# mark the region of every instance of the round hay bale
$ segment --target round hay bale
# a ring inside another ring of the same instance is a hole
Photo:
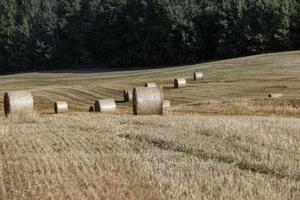
[[[201,72],[195,72],[194,74],[194,78],[195,82],[197,80],[203,80],[204,78],[204,74]]]
[[[163,107],[164,109],[172,107],[171,106],[171,104],[169,100],[164,100],[163,103]]]
[[[163,113],[163,92],[161,88],[155,87],[157,88],[138,87],[133,89],[133,111],[135,115],[162,115]]]
[[[116,111],[116,109],[117,107],[114,99],[101,99],[103,100],[98,100],[96,101],[94,106],[95,112],[112,112]]]
[[[175,88],[179,88],[186,87],[187,84],[186,79],[182,78],[178,78],[174,80],[174,86]]]
[[[158,87],[156,83],[150,82],[149,83],[145,83],[145,87],[153,88]]]
[[[281,93],[272,93],[267,96],[270,98],[277,98],[285,96]]]
[[[124,101],[127,102],[132,101],[132,96],[133,98],[132,92],[133,94],[133,90],[124,90],[123,95],[124,93]]]
[[[12,114],[20,112],[28,112],[33,111],[34,105],[33,97],[32,96],[31,92],[27,91],[12,91],[4,94],[4,112],[6,117],[7,117],[11,114]]]
[[[89,111],[90,112],[95,112],[94,106],[90,106]]]
[[[68,103],[65,101],[58,101],[54,103],[54,110],[55,114],[64,113],[68,112]]]

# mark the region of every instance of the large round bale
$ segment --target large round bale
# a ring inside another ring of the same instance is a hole
[[[116,103],[114,99],[101,99],[96,101],[94,106],[95,112],[112,112],[116,111],[117,105],[116,107]]]
[[[146,84],[145,82],[145,87],[154,88],[158,87],[156,83],[151,82],[147,82]]]
[[[163,103],[163,108],[166,109],[171,107],[171,104],[169,100],[164,100]]]
[[[64,113],[68,112],[68,103],[65,101],[58,101],[54,103],[54,110],[55,114]]]
[[[7,118],[10,114],[14,114],[20,112],[29,112],[33,111],[34,107],[34,103],[33,98],[31,92],[27,91],[12,91],[4,94],[4,109],[5,115]]]
[[[132,99],[133,95],[132,96],[133,90],[124,90],[123,94],[124,96],[124,100],[125,102],[129,102],[130,101],[131,103]]]
[[[162,89],[158,87],[154,88],[140,87],[138,87],[133,89],[133,111],[135,115],[162,115],[163,113],[163,93]]]
[[[179,88],[186,87],[187,84],[186,79],[182,78],[178,78],[174,80],[174,86],[175,88]]]
[[[203,80],[204,78],[204,74],[201,72],[195,72],[194,74],[194,78],[195,82],[197,80]]]
[[[285,96],[281,93],[272,93],[267,96],[270,98],[277,98]]]

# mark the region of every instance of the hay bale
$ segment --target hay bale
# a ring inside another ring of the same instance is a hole
[[[163,113],[163,93],[162,89],[158,87],[154,88],[140,87],[138,87],[133,89],[133,111],[135,115],[162,115]]]
[[[164,100],[163,103],[163,108],[166,109],[171,107],[171,104],[169,100]]]
[[[13,92],[8,92],[4,94],[4,108],[5,116],[7,117],[11,114],[13,114],[21,112],[29,112],[33,111],[34,105],[34,103],[33,98],[31,92],[27,91],[11,91]]]
[[[54,110],[55,114],[64,113],[68,112],[68,103],[65,101],[58,101],[54,103]]]
[[[149,83],[145,83],[145,87],[153,88],[158,87],[156,83],[150,82]]]
[[[179,88],[186,87],[187,84],[186,79],[182,78],[178,78],[174,80],[174,86],[175,88]]]
[[[194,78],[195,82],[197,80],[203,80],[204,78],[204,74],[201,72],[195,72],[194,74]]]
[[[90,106],[89,111],[90,112],[95,112],[94,106]]]
[[[98,100],[96,101],[94,106],[95,112],[112,112],[116,111],[117,105],[116,107],[116,103],[114,99],[101,99],[103,100]]]
[[[285,96],[281,93],[272,93],[267,96],[270,98],[277,98]]]
[[[132,101],[133,95],[133,90],[124,90],[123,95],[124,93],[124,101],[127,102]]]

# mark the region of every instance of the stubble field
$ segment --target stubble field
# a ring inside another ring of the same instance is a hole
[[[300,52],[288,52],[290,53],[270,54],[206,63],[197,65],[138,71],[106,72],[62,72],[19,74],[0,77],[0,95],[9,90],[30,90],[33,94],[37,112],[5,119],[3,114],[0,120],[0,199],[291,199],[296,200],[300,198]],[[123,103],[122,90],[142,85],[150,80],[164,86],[164,98],[172,101],[172,107],[162,116],[133,116],[130,103]],[[87,113],[89,107],[97,98],[114,97],[118,102],[118,110],[116,114]],[[57,100],[67,100],[72,111],[67,114],[53,115],[53,103]],[[173,79],[178,77],[188,78],[188,87],[180,89],[172,89]],[[205,81],[192,81],[192,73],[196,71],[204,71]],[[277,99],[266,99],[267,94],[272,92],[283,92],[285,97]]]

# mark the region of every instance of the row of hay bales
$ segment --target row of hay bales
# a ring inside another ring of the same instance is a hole
[[[4,113],[6,117],[7,117],[12,114],[28,112],[30,112],[34,110],[34,100],[32,95],[30,91],[12,91],[4,94]],[[68,112],[68,106],[67,102],[63,101],[58,101],[54,103],[54,113],[58,114],[59,113],[63,113]]]
[[[131,90],[125,90],[124,93],[124,101],[127,102],[132,102],[133,113],[136,115],[146,115],[163,114],[163,109],[171,106],[169,101],[164,101],[163,98],[163,91],[161,87],[156,87],[158,86],[151,85],[151,87],[144,85],[147,87],[136,87]],[[117,107],[117,106],[114,99],[104,99],[100,100],[97,100],[94,105],[90,107],[89,112],[112,112],[116,111]]]
[[[159,115],[163,114],[164,109],[167,109],[171,107],[171,102],[168,100],[164,100],[163,92],[163,88],[158,86],[156,83],[151,82],[149,83],[145,83],[145,87],[136,87],[130,90],[124,90],[123,94],[125,102],[132,102],[133,112],[136,115]],[[6,118],[11,114],[22,112],[32,111],[34,108],[34,102],[33,97],[30,91],[12,91],[4,94],[4,111]],[[117,107],[116,103],[114,99],[106,99],[96,100],[94,105],[90,106],[89,112],[112,112],[116,111]],[[58,101],[54,103],[54,113],[65,113],[69,110],[67,101]],[[186,79],[182,78],[178,78],[174,80],[174,88],[179,88],[186,87],[187,83]],[[203,80],[205,75],[201,72],[194,72],[194,80]],[[270,98],[278,98],[284,95],[281,93],[272,93],[267,96]]]
[[[125,90],[124,93],[124,99],[128,101],[132,100],[133,104],[133,110],[135,115],[151,115],[155,114],[162,115],[165,108],[166,109],[167,109],[171,107],[171,102],[168,100],[164,100],[163,93],[163,88],[158,86],[154,83],[150,82],[152,83],[145,83],[145,88],[139,87],[132,90]],[[178,79],[174,79],[174,88],[179,88],[186,87],[187,83],[186,79],[182,78],[176,78]],[[194,75],[194,80],[203,80],[204,76],[202,72],[195,72]]]
[[[163,99],[163,89],[156,84],[157,83],[149,82],[145,83],[145,87],[137,87],[131,90],[124,90],[124,100],[128,102],[133,102],[133,113],[137,115],[144,114],[163,114],[163,109],[170,108],[170,101]],[[4,98],[4,110],[6,118],[10,114],[31,111],[34,109],[34,104],[33,97],[30,91],[13,91],[5,93]],[[102,99],[95,101],[94,105],[89,108],[89,112],[111,112],[116,111],[117,107],[116,103],[114,99]],[[61,113],[66,113],[69,109],[67,101],[58,101],[54,103],[54,113],[58,114]],[[182,78],[178,79],[175,79],[175,87],[178,88],[186,86],[186,80]],[[203,79],[203,73],[194,73],[194,79],[196,80]]]
[[[12,91],[14,92],[9,92],[5,93],[4,98],[4,112],[6,117],[7,117],[12,114],[28,112],[30,112],[34,110],[34,102],[33,97],[30,91]],[[112,99],[103,99],[101,100],[97,100],[94,105],[90,108],[89,112],[102,112],[115,111],[116,109],[116,104],[114,100]],[[68,103],[65,101],[56,101],[54,104],[54,113],[57,114],[65,113],[69,111]]]
[[[144,86],[146,87],[137,87],[132,89],[126,90],[123,91],[124,99],[125,101],[130,102],[132,101],[133,111],[134,115],[162,115],[164,110],[170,108],[172,103],[168,100],[164,100],[163,92],[163,88],[158,86],[156,83],[152,82],[147,82]],[[178,78],[174,80],[174,88],[181,88],[187,86],[187,82],[186,79],[182,78]],[[194,80],[203,80],[204,76],[202,72],[195,72],[194,75]]]
[[[163,113],[163,109],[170,108],[170,101],[163,100],[163,92],[162,88],[152,85],[149,87],[137,87],[132,90],[128,91],[125,95],[126,101],[132,101],[133,109],[133,113],[136,115],[161,114]],[[34,110],[34,102],[33,97],[30,91],[17,91],[13,92],[9,92],[5,93],[4,98],[4,108],[5,116],[7,117],[11,114],[22,112],[28,112]],[[117,106],[115,100],[111,98],[96,100],[93,106],[89,107],[89,112],[114,112],[117,110]],[[69,109],[67,101],[58,101],[54,103],[54,113],[59,114],[68,112]]]
[[[176,78],[178,79],[174,79],[174,88],[182,88],[187,86],[187,80],[184,78]],[[195,72],[193,76],[194,77],[194,81],[203,80],[204,80],[204,76],[203,72]]]

